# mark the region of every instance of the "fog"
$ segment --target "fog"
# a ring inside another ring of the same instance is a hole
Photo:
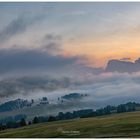
[[[140,72],[130,74],[128,73],[117,73],[113,72],[115,73],[101,73],[97,75],[97,74],[90,73],[77,77],[76,79],[71,77],[65,77],[57,78],[47,76],[42,77],[36,76],[14,78],[8,79],[4,79],[0,81],[0,86],[1,86],[0,90],[1,102],[4,101],[12,99],[20,98],[29,99],[35,99],[40,98],[44,96],[48,97],[49,100],[54,102],[57,101],[57,98],[67,94],[75,92],[78,93],[84,94],[88,94],[89,96],[80,100],[79,101],[79,107],[86,108],[97,108],[102,107],[109,104],[114,105],[131,101],[134,101],[139,102],[140,98]]]

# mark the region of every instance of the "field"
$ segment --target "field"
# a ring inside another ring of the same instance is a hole
[[[88,118],[76,119],[63,121],[59,121],[44,123],[36,124],[20,128],[14,129],[5,130],[0,132],[0,137],[7,138],[57,138],[55,137],[62,138],[87,138],[106,137],[140,137],[140,111],[135,111],[137,112],[122,113],[118,114],[114,114],[105,116]]]

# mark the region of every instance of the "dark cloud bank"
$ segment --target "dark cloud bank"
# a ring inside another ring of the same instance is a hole
[[[46,52],[39,51],[37,50],[17,50],[12,49],[8,50],[0,50],[0,73],[4,73],[14,71],[19,71],[30,70],[34,71],[37,69],[42,70],[40,69],[49,70],[63,69],[66,65],[70,65],[75,63],[79,58],[80,57],[66,57],[68,58],[58,55],[52,55]]]
[[[131,60],[127,58],[124,58],[120,60],[117,60],[113,59],[115,60],[110,60],[107,65],[106,70],[108,72],[112,72],[116,71],[121,73],[124,72],[133,73],[131,72],[136,72],[140,71],[140,58],[134,62],[129,61],[127,60]]]

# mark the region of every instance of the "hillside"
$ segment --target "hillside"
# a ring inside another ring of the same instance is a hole
[[[65,112],[72,110],[74,108],[80,109],[80,106],[84,106],[84,105],[81,101],[87,97],[88,95],[89,94],[71,93],[67,93],[69,94],[64,94],[64,96],[61,96],[57,98],[53,99],[48,98],[44,96],[39,98],[33,99],[20,99],[10,100],[1,104],[0,105],[0,123],[4,122],[5,124],[7,121],[13,121],[12,117],[13,118],[20,115],[25,116],[27,117],[25,118],[29,120],[33,119],[34,116],[38,116],[55,115],[60,111],[62,110]],[[15,121],[17,121],[16,118]]]
[[[58,121],[45,123],[37,124],[32,125],[20,128],[14,129],[5,130],[0,132],[0,137],[14,137],[23,138],[32,137],[36,138],[59,137],[59,138],[66,137],[73,137],[77,138],[79,137],[83,138],[90,137],[88,138],[101,137],[140,137],[140,111],[134,111],[136,112],[123,113],[110,115],[106,116],[98,117],[86,118],[78,119],[63,121]]]

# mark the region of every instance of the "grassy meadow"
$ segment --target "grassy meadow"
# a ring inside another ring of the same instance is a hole
[[[107,137],[140,137],[140,111],[135,111],[137,112],[122,113],[118,114],[114,114],[105,116],[88,118],[82,118],[70,120],[60,121],[49,122],[45,123],[35,124],[28,126],[27,126],[20,128],[15,129],[11,129],[0,131],[0,137],[3,138],[88,138]]]

